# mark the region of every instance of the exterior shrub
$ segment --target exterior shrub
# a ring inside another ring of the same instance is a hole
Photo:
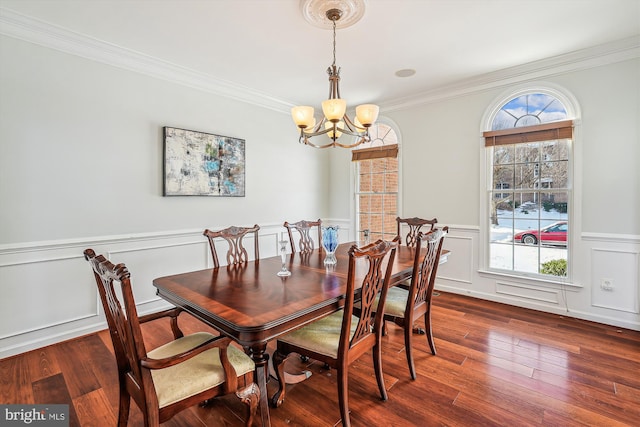
[[[558,276],[567,276],[567,261],[564,259],[555,259],[544,263],[542,263],[541,273],[544,274]]]

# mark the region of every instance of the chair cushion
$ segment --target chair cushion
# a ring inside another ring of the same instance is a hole
[[[290,344],[307,349],[317,353],[329,356],[333,358],[337,358],[338,352],[339,340],[341,332],[343,315],[343,309],[320,319],[292,332],[279,337],[278,340]],[[359,318],[352,315],[350,334],[350,339],[354,335]]]
[[[406,289],[401,288],[397,287],[391,287],[388,291],[387,298],[385,304],[385,314],[400,318],[404,317],[405,312],[409,293]],[[378,303],[378,297],[376,297],[375,305],[373,306],[377,307]]]
[[[204,352],[182,363],[164,369],[150,370],[155,386],[160,408],[164,407],[215,386],[224,383],[225,377],[219,355],[219,349],[215,348]],[[214,337],[210,333],[201,332],[183,337],[148,352],[148,357],[158,359],[178,354],[193,348]],[[239,377],[256,369],[255,365],[251,358],[235,346],[229,344],[227,354],[230,361]]]

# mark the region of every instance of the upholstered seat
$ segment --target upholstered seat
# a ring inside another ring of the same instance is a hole
[[[398,287],[393,287],[389,289],[385,305],[385,314],[389,316],[395,316],[400,317],[404,316],[406,308],[408,298],[409,294],[408,290]],[[377,302],[376,305],[377,308]]]
[[[185,399],[207,389],[224,383],[226,378],[222,365],[218,348],[213,348],[181,363],[162,369],[150,370],[158,398],[159,407],[161,408]],[[152,359],[162,359],[186,352],[210,340],[215,339],[214,335],[204,332],[199,332],[175,340],[148,352],[147,356]],[[231,344],[227,350],[227,356],[237,375],[242,377],[246,374],[252,374],[255,369],[254,362],[243,352]]]
[[[337,358],[338,352],[339,341],[343,319],[343,311],[338,311],[328,316],[318,320],[302,328],[292,332],[280,338],[280,340],[291,345],[304,346],[311,351],[324,355],[328,357]],[[351,325],[349,333],[349,340],[352,340],[359,319],[355,316],[352,316]]]

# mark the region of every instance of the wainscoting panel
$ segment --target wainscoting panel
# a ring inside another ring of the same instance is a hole
[[[495,293],[503,295],[526,299],[538,302],[548,303],[557,305],[561,302],[559,296],[559,290],[553,289],[543,288],[506,282],[496,281],[496,288]]]
[[[639,266],[639,252],[597,248],[593,248],[591,253],[592,302],[593,306],[639,314],[638,276]]]
[[[471,284],[474,272],[474,255],[473,251],[474,243],[474,238],[470,236],[459,235],[456,231],[451,230],[446,237],[443,245],[443,249],[451,251],[447,258],[447,262],[438,267],[438,280],[445,280],[451,282],[457,282],[459,286],[467,286]]]
[[[87,281],[88,273],[88,266],[81,253],[71,257],[63,256],[42,257],[43,253],[38,253],[40,259],[29,262],[5,264],[0,265],[0,311],[2,319],[0,323],[0,344],[3,339],[98,315],[96,286]]]
[[[146,245],[142,247],[121,249],[108,252],[109,258],[113,263],[124,263],[130,271],[134,295],[137,306],[161,299],[155,295],[155,289],[152,285],[153,279],[182,272],[199,270],[207,268],[211,258],[209,246],[206,240],[198,239],[196,240],[169,244],[159,241],[157,245]],[[226,253],[226,247],[222,253]]]

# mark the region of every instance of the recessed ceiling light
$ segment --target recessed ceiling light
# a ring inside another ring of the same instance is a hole
[[[398,77],[408,77],[412,76],[417,72],[413,69],[403,69],[396,71],[395,74]]]

